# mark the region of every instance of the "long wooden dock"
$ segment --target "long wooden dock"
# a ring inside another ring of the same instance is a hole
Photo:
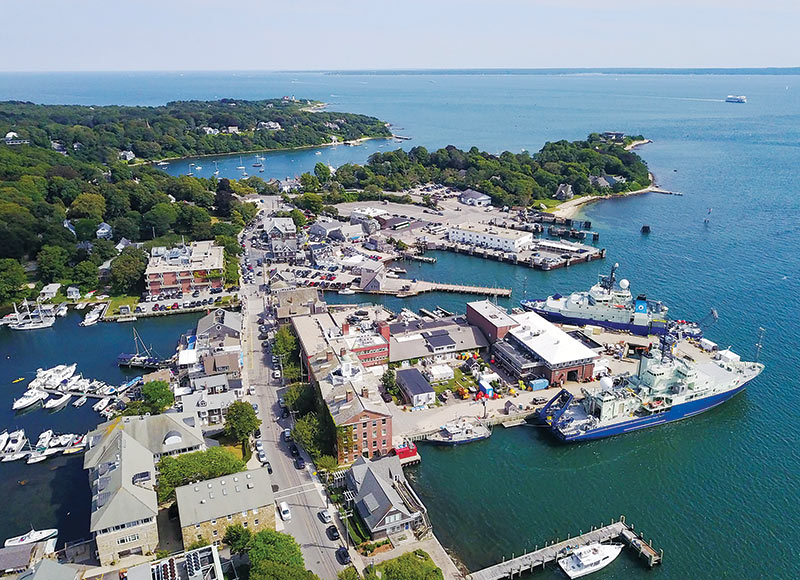
[[[504,297],[510,297],[512,292],[511,288],[486,287],[430,282],[421,280],[411,284],[409,289],[394,293],[396,296],[411,296],[426,292],[431,292],[435,291],[457,293]]]
[[[635,550],[638,555],[645,557],[647,564],[651,567],[661,563],[663,556],[663,550],[657,551],[638,534],[634,530],[633,526],[627,523],[622,515],[619,521],[597,528],[593,528],[589,531],[567,539],[550,543],[544,547],[472,573],[468,575],[468,580],[500,580],[535,571],[565,555],[570,549],[596,542],[604,542],[621,539],[627,546]]]

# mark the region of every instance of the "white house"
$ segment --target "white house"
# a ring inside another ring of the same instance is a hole
[[[459,201],[466,205],[479,206],[487,206],[491,204],[491,197],[487,195],[472,189],[468,189],[459,195]]]
[[[72,300],[79,300],[81,297],[80,289],[75,286],[71,286],[67,288],[66,295],[67,299]]]
[[[99,239],[111,239],[113,235],[113,231],[112,226],[105,222],[101,222],[98,226],[96,232],[96,237]]]
[[[57,294],[62,284],[56,283],[52,283],[43,287],[39,294],[39,298],[43,300],[53,299]]]
[[[467,222],[452,226],[448,232],[448,239],[453,242],[484,247],[509,252],[518,252],[533,244],[533,236],[531,232],[526,232],[485,224]]]
[[[414,407],[420,407],[435,403],[435,392],[428,382],[419,370],[415,368],[410,368],[396,371],[396,382],[406,402]]]

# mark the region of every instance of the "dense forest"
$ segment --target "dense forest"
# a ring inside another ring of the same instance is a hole
[[[338,168],[334,180],[345,188],[366,188],[370,186],[389,191],[401,191],[413,186],[430,182],[443,184],[463,190],[471,188],[490,195],[495,205],[529,205],[535,200],[552,198],[560,183],[570,184],[576,195],[627,191],[639,189],[651,185],[647,165],[635,152],[626,150],[623,145],[640,137],[628,138],[624,143],[608,142],[597,134],[592,134],[586,140],[549,142],[536,154],[506,152],[496,155],[480,151],[474,147],[467,152],[452,146],[429,152],[423,147],[414,147],[408,152],[401,150],[373,154],[364,166],[349,164]],[[591,177],[604,175],[623,177],[610,188],[603,188],[592,184]],[[340,193],[334,189],[334,193],[325,203],[351,201],[346,193]]]
[[[49,148],[56,142],[78,160],[110,163],[118,159],[121,151],[132,151],[140,160],[155,160],[164,158],[329,144],[335,136],[339,141],[370,137],[388,137],[391,133],[383,122],[373,117],[356,114],[322,111],[309,102],[281,99],[250,101],[223,99],[218,101],[179,101],[156,107],[121,106],[40,105],[24,102],[0,102],[0,136],[12,131],[35,146]]]

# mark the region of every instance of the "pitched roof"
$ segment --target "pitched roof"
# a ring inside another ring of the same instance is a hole
[[[415,368],[397,370],[396,374],[399,386],[411,396],[433,392],[432,388],[428,382],[419,370]]]
[[[175,489],[181,527],[185,527],[240,512],[271,505],[273,501],[271,480],[266,467],[225,476],[179,487]]]
[[[485,199],[483,198],[491,199],[490,196],[472,189],[468,189],[463,192],[459,196],[461,200],[468,199]]]
[[[392,485],[392,480],[396,478],[404,478],[399,459],[395,456],[387,456],[378,460],[368,461],[361,456],[353,464],[351,471],[356,487],[356,506],[369,529],[373,530],[382,524],[387,513],[392,510],[400,511],[405,517],[410,517],[411,514],[402,499]]]
[[[28,570],[18,576],[17,580],[75,580],[79,574],[79,570],[57,562],[48,558],[45,558],[33,566]]]
[[[200,319],[197,324],[196,331],[196,335],[202,335],[219,326],[224,326],[240,333],[242,326],[242,318],[240,314],[219,308]]]

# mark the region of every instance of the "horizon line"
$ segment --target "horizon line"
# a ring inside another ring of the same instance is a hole
[[[312,69],[170,69],[64,70],[0,70],[0,74],[105,74],[176,73],[181,74],[190,73],[227,73],[234,74],[269,73],[273,74],[282,73],[343,73],[347,74],[404,73],[443,73],[447,72],[466,73],[530,72],[549,73],[562,71],[585,72],[641,73],[646,72],[699,72],[703,73],[748,72],[758,73],[771,72],[795,72],[800,75],[800,66],[747,66],[685,67],[607,66],[605,67],[468,67],[416,68],[412,67],[394,68]]]

